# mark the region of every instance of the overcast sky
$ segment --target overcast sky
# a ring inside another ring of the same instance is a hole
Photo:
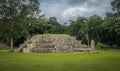
[[[112,11],[111,5],[110,4],[112,0],[40,0],[40,4],[42,5],[40,5],[42,12],[46,15],[44,16],[48,18],[51,17],[57,17],[57,20],[62,23],[68,22],[70,20],[74,19],[79,16],[83,16],[88,17],[94,15],[98,15],[102,17],[104,17],[106,12]]]

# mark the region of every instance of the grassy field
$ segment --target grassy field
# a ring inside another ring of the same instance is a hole
[[[98,51],[101,53],[97,54],[93,54],[79,53],[37,53],[39,54],[35,53],[28,54],[20,53],[15,53],[9,52],[5,50],[0,50],[0,71],[120,71],[120,50],[112,50],[102,51]]]

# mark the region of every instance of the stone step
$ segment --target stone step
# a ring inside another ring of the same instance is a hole
[[[25,41],[24,44],[21,44],[20,47],[15,50],[15,52],[21,52],[23,48],[27,47],[27,44],[32,42],[30,41],[32,40],[27,40],[29,41]]]

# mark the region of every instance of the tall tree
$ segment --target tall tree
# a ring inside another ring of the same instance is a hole
[[[100,42],[100,38],[102,29],[102,25],[103,21],[101,17],[96,15],[92,15],[94,16],[89,17],[88,23],[89,27],[89,32],[88,30],[89,34],[90,40],[94,39],[96,42],[98,42],[96,41]]]
[[[43,17],[40,15],[41,11],[39,8],[39,1],[37,0],[23,0],[27,3],[23,4],[23,9],[24,21],[23,19],[24,23],[24,29],[26,36],[27,41],[30,37],[30,31],[32,26],[36,21],[38,18]]]
[[[113,19],[115,23],[113,27],[116,33],[117,32],[120,36],[120,0],[115,0],[111,2],[112,8],[114,12],[112,16],[115,17]]]
[[[71,21],[70,28],[70,33],[72,36],[76,36],[78,40],[79,39],[82,40],[84,41],[82,42],[87,41],[89,42],[88,29],[88,27],[87,18],[83,17],[78,17],[77,20],[73,21]]]
[[[114,0],[111,2],[112,8],[114,12],[108,12],[107,11],[106,16],[104,20],[104,23],[102,24],[103,30],[102,34],[103,34],[101,38],[103,43],[105,43],[109,45],[119,45],[120,47],[119,41],[120,43],[120,0]]]
[[[1,32],[5,33],[5,31],[7,35],[6,36],[10,39],[11,43],[11,50],[13,50],[14,39],[19,35],[22,33],[20,32],[24,30],[23,29],[25,21],[23,21],[26,17],[30,15],[35,13],[36,11],[37,9],[38,11],[39,4],[38,0],[0,0],[0,18],[3,23],[2,24],[0,27],[3,27],[4,25],[4,30]],[[36,10],[33,10],[34,9]]]
[[[64,32],[64,30],[61,24],[59,23],[58,22],[56,17],[50,17],[49,20],[49,22],[48,22],[52,27],[49,32],[50,33],[56,34],[60,34]]]

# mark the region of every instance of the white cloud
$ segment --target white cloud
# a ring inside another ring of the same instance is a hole
[[[88,0],[87,2],[77,7],[69,8],[65,10],[62,14],[62,16],[64,19],[69,21],[70,19],[74,19],[79,16],[83,16],[88,17],[94,15],[98,15],[102,17],[104,17],[106,12],[112,11],[111,10],[111,4],[110,6],[111,1],[109,0],[110,1],[107,0],[103,2],[103,0],[99,1],[101,0]]]
[[[84,7],[73,7],[75,8],[70,8],[64,11],[62,15],[62,17],[67,19],[68,18],[69,19],[71,17],[75,17],[76,18],[78,16],[85,16],[85,14],[89,12],[89,9],[88,9]]]
[[[50,17],[53,16],[57,17],[58,21],[62,23],[67,22],[72,19],[74,19],[79,16],[83,16],[88,17],[94,15],[98,15],[102,17],[104,17],[106,12],[112,11],[111,10],[111,6],[110,4],[112,0],[75,0],[75,2],[74,2],[71,0],[56,0],[56,2],[51,0],[51,1],[48,2],[47,0],[46,1],[44,0],[43,4],[42,2],[41,4],[42,12],[45,13],[46,17]]]

